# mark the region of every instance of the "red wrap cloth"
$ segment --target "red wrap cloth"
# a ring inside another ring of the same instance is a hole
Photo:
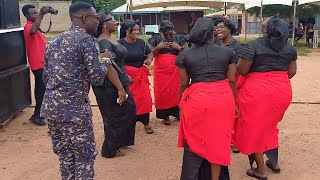
[[[178,70],[178,68],[175,64],[176,57],[175,55],[167,54],[158,54],[155,59],[154,64],[154,86],[155,108],[158,109],[168,109],[174,107],[178,105],[180,101],[180,78]]]
[[[150,74],[148,69],[145,65],[139,68],[131,66],[125,66],[126,71],[129,76],[133,79],[133,83],[129,86],[129,88],[132,94],[134,101],[136,105],[136,115],[140,115],[152,112],[152,100],[149,87],[150,83],[148,77]]]
[[[288,77],[288,72],[278,72],[257,73],[251,73],[245,76],[245,81],[241,88],[238,92],[239,114],[234,140],[234,145],[244,154],[249,155],[253,153],[262,153],[278,147],[278,132],[277,125],[282,119],[292,100],[292,91],[290,81]]]
[[[245,76],[241,75],[236,75],[236,84],[237,90],[238,92],[240,88],[241,88],[245,81]]]
[[[206,159],[211,163],[223,165],[230,165],[230,158],[231,140],[233,132],[233,125],[235,117],[235,106],[234,97],[230,86],[228,80],[225,80],[217,82],[205,82],[192,84],[184,93],[180,104],[181,112],[178,146],[183,147],[185,141],[190,146],[191,151]]]

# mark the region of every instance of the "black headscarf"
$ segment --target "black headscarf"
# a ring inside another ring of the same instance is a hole
[[[203,45],[207,43],[208,41],[212,39],[214,29],[214,25],[212,20],[208,18],[200,17],[195,23],[194,27],[192,29],[189,34],[187,38],[189,42],[194,43],[197,45]]]
[[[168,30],[170,30],[174,29],[174,25],[168,20],[165,20],[161,22],[160,27],[160,32],[162,33]]]
[[[126,36],[126,30],[129,29],[130,31],[131,32],[132,32],[136,24],[137,26],[138,24],[138,22],[130,19],[126,19],[121,23],[120,34],[120,39],[125,38]]]
[[[289,37],[289,26],[287,22],[286,22],[278,16],[272,16],[268,21],[267,25],[267,29],[268,37],[271,47],[275,50],[280,51],[287,43],[287,41]]]
[[[95,37],[97,38],[102,32],[103,25],[106,20],[106,19],[109,14],[106,10],[105,12],[98,13],[99,19],[98,28],[97,26],[97,31],[94,36]]]
[[[229,28],[232,36],[234,34],[238,31],[237,30],[235,25],[231,20],[219,17],[220,18],[216,18],[214,21],[214,25],[217,26],[218,24],[223,22],[225,26]]]

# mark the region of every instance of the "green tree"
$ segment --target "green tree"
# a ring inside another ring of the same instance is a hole
[[[80,1],[89,3],[94,5],[99,11],[103,11],[105,10],[109,11],[109,12],[126,3],[126,0],[71,0],[72,1],[70,2],[75,2]],[[19,0],[22,1],[49,1],[47,0]],[[70,0],[49,0],[52,1],[70,1]]]
[[[266,17],[272,16],[275,15],[279,15],[282,17],[286,17],[293,21],[293,14],[294,8],[293,6],[279,5],[264,5],[263,8],[263,16]],[[319,14],[320,12],[320,7],[316,5],[308,4],[303,4],[305,5],[301,5],[297,6],[296,15],[297,18],[301,19],[305,19],[314,14]],[[251,15],[261,16],[260,15],[260,7],[252,7],[254,8],[247,9],[246,12]]]
[[[107,10],[108,12],[112,12],[111,11],[126,3],[126,0],[95,0],[95,3],[96,5],[99,9],[101,11]]]

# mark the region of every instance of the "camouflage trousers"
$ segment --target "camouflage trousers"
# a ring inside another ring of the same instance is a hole
[[[95,147],[94,135],[93,130],[92,121],[88,119],[88,123],[84,123],[80,124],[72,122],[57,122],[50,120],[48,120],[49,133],[51,137],[53,145],[53,152],[59,156],[60,164],[60,169],[62,180],[75,180],[73,179],[82,180],[88,180],[93,179],[94,175],[94,171],[93,167],[95,158],[97,154]]]

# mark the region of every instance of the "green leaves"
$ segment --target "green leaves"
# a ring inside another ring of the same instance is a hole
[[[108,10],[106,11],[110,12],[120,6],[126,3],[126,0],[95,0],[95,3],[99,10],[100,11]]]
[[[275,15],[279,15],[282,17],[287,17],[291,19],[292,21],[293,11],[294,6],[278,5],[264,5],[263,8],[263,16],[266,17],[272,16]],[[297,12],[296,17],[300,19],[305,19],[314,14],[319,14],[320,12],[320,6],[309,4],[305,4],[303,5],[297,6]],[[246,12],[250,14],[250,15],[254,15],[259,16],[260,14],[260,7],[252,7],[254,8],[247,9]]]

